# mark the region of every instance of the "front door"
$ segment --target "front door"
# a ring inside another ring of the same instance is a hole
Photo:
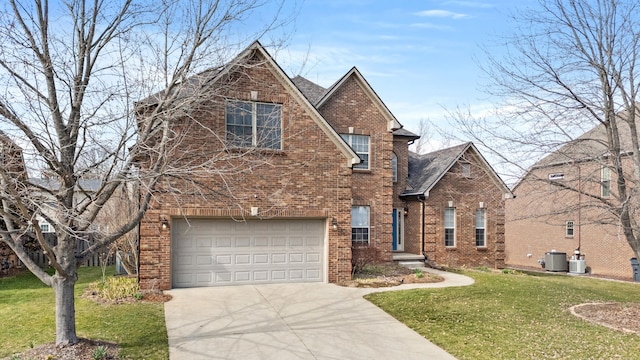
[[[397,251],[400,252],[404,251],[404,243],[403,239],[404,235],[403,230],[403,217],[404,209],[393,209],[392,232],[392,247],[393,251]]]

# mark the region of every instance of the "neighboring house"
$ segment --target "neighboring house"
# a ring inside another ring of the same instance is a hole
[[[17,188],[16,184],[7,183],[5,179],[26,179],[27,175],[22,150],[11,138],[7,136],[4,132],[0,131],[0,168],[9,176],[0,176],[0,186],[2,187],[3,197],[8,197],[12,196],[10,192],[4,193],[8,190]],[[0,241],[0,270],[4,271],[19,264],[17,257],[5,242]]]
[[[505,255],[508,266],[541,268],[540,262],[545,260],[547,251],[565,252],[569,258],[577,251],[585,258],[587,270],[594,275],[631,280],[633,274],[629,259],[635,256],[624,235],[619,220],[606,209],[605,203],[614,204],[618,203],[615,184],[616,180],[606,150],[607,136],[604,126],[598,126],[547,156],[531,167],[513,188],[516,198],[507,204],[507,220],[506,225],[507,237]],[[620,122],[621,149],[633,149],[628,126]],[[623,153],[623,167],[631,170],[631,152]],[[569,189],[580,189],[580,192]]]
[[[422,155],[409,153],[408,180],[409,188],[401,194],[399,198],[406,200],[408,216],[405,222],[405,239],[404,250],[416,254],[424,254],[428,260],[437,264],[453,267],[469,266],[473,267],[504,268],[505,228],[505,200],[512,198],[512,193],[472,143],[466,143],[456,146]]]
[[[164,179],[159,185],[150,207],[140,225],[140,279],[142,287],[168,288],[280,282],[341,282],[351,278],[352,246],[369,246],[377,249],[379,261],[391,261],[396,253],[409,252],[424,260],[423,252],[437,261],[453,257],[439,257],[438,244],[445,245],[445,233],[437,227],[445,215],[437,210],[452,201],[459,214],[454,243],[445,250],[457,258],[449,266],[473,259],[472,264],[501,267],[502,223],[499,219],[507,189],[472,145],[466,144],[442,172],[434,184],[425,185],[411,179],[408,145],[420,137],[404,129],[355,66],[327,89],[301,77],[289,78],[259,43],[255,42],[224,67],[203,73],[194,82],[217,89],[193,106],[193,113],[173,121],[183,142],[172,147],[170,158],[177,166],[188,159],[227,159],[236,152],[243,155],[226,161],[225,166],[211,171],[197,168],[185,179]],[[476,234],[482,227],[465,228],[470,208],[464,190],[452,198],[445,197],[450,188],[444,184],[455,184],[485,192],[469,197],[474,204],[472,217],[477,209],[487,209],[484,244],[477,246],[473,236],[473,255],[467,248],[467,232]],[[144,114],[157,106],[152,97],[139,103],[140,124],[145,125]],[[458,167],[472,164],[473,172],[462,180],[455,180]],[[418,173],[431,164],[426,161],[413,168]],[[423,236],[429,247],[422,251]],[[140,171],[145,172],[145,162],[142,158]],[[243,163],[252,167],[242,172]],[[434,204],[423,208],[424,201]]]

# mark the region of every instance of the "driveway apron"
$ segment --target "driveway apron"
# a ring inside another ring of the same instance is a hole
[[[329,284],[287,284],[179,289],[168,291],[174,298],[165,304],[165,316],[169,339],[170,360],[190,359],[375,359],[455,359],[453,357],[363,298],[366,291]]]

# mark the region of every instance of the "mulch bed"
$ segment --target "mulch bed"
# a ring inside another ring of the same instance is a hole
[[[571,313],[587,321],[601,325],[619,331],[640,335],[640,303],[588,303],[574,306],[570,309]]]

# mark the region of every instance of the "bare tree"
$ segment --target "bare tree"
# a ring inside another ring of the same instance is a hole
[[[616,225],[635,253],[640,257],[640,227],[638,223],[640,172],[640,160],[636,102],[640,80],[635,73],[639,64],[640,19],[637,15],[640,4],[636,1],[612,0],[581,1],[565,0],[540,0],[540,6],[516,16],[517,29],[507,41],[506,57],[491,56],[492,49],[488,49],[490,61],[485,70],[494,83],[486,87],[492,95],[501,100],[493,117],[478,119],[468,111],[458,109],[450,112],[463,132],[498,158],[520,175],[525,174],[527,182],[537,182],[531,189],[557,189],[557,197],[546,215],[588,207],[600,214],[591,221]],[[604,185],[600,171],[610,172],[611,196],[603,196],[599,189]],[[573,170],[565,174],[552,174],[538,169],[562,165]],[[560,196],[579,200],[560,201]],[[546,209],[544,205],[538,204],[536,210]],[[536,167],[529,168],[537,160]],[[565,181],[556,181],[563,176]]]
[[[203,0],[195,1],[167,0],[155,2],[79,0],[55,2],[44,0],[10,0],[0,11],[0,85],[0,129],[22,149],[26,167],[31,174],[45,172],[51,176],[51,182],[36,182],[4,161],[0,166],[2,239],[31,271],[55,292],[56,304],[56,344],[77,344],[74,303],[74,287],[77,280],[77,264],[88,254],[115,241],[134,229],[144,215],[162,177],[187,175],[190,169],[173,167],[169,154],[179,146],[180,134],[175,127],[176,121],[194,109],[194,104],[206,97],[207,86],[193,86],[205,69],[214,69],[229,58],[247,39],[238,37],[240,26],[256,30],[244,36],[255,39],[291,20],[282,14],[282,5],[260,0]],[[95,232],[95,223],[121,188],[132,182],[140,184],[140,206],[125,220],[100,233],[96,244],[83,253],[76,253],[76,241],[85,234]],[[55,272],[50,275],[30,260],[24,245],[30,239],[37,239]],[[48,244],[40,229],[38,219],[44,219],[56,229],[57,245]],[[153,94],[153,108],[142,103],[145,121],[138,124],[136,101],[149,98]],[[250,15],[264,4],[274,13],[271,21],[262,14],[258,25]],[[97,180],[97,187],[90,189],[83,185],[83,179]],[[202,161],[188,165],[193,169],[205,167]],[[136,166],[141,160],[147,165],[143,172]],[[243,153],[233,153],[240,159]]]
[[[422,154],[427,152],[427,147],[429,143],[432,138],[432,129],[428,120],[423,118],[419,120],[416,134],[421,137],[415,141],[411,146],[411,150],[418,154]]]

